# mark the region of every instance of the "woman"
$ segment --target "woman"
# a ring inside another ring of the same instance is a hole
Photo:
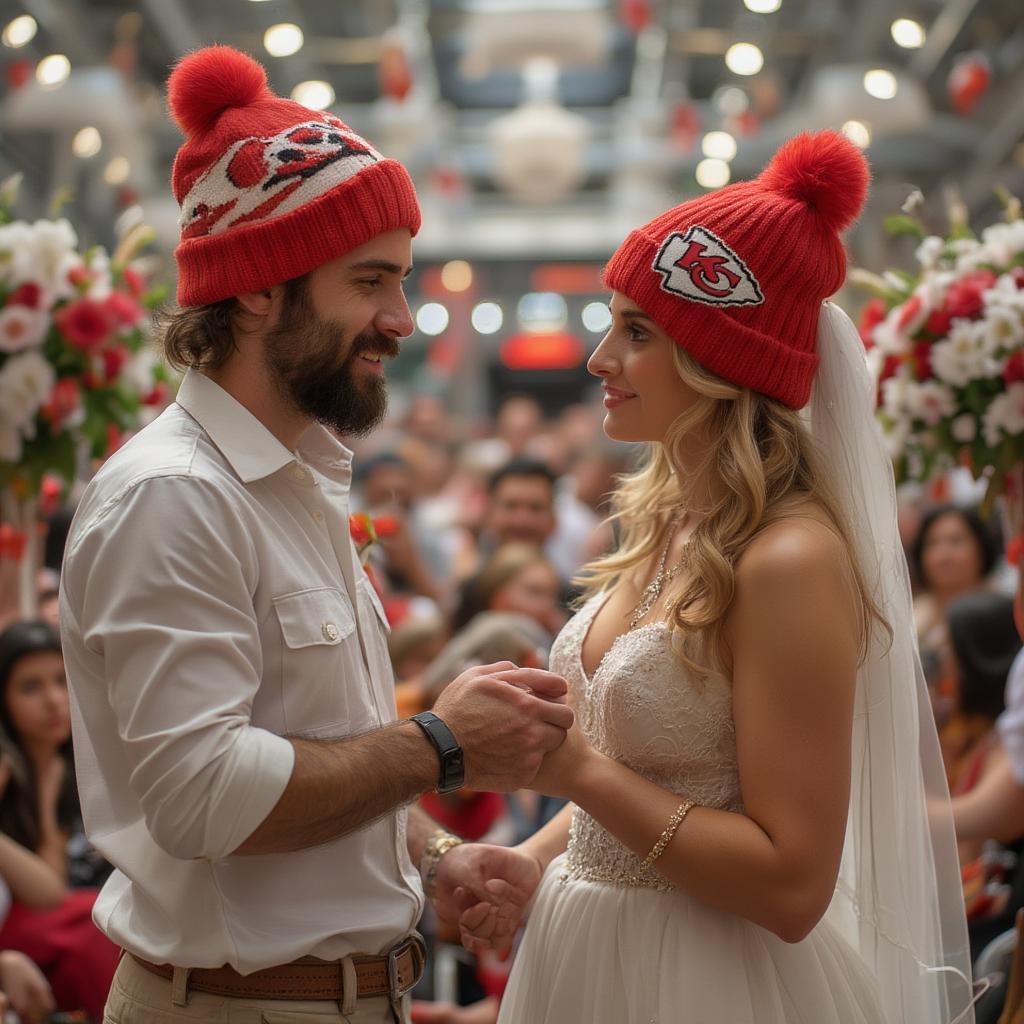
[[[1001,549],[999,539],[973,509],[944,505],[932,509],[925,514],[909,553],[911,569],[921,588],[914,600],[914,617],[921,657],[932,693],[932,700],[937,722],[941,727],[950,711],[950,695],[942,691],[941,666],[948,653],[947,607],[958,597],[984,587],[998,561]]]
[[[1013,600],[1006,595],[981,591],[963,595],[950,603],[947,610],[949,652],[944,665],[944,676],[951,680],[955,693],[952,713],[939,734],[951,793],[954,797],[969,792],[985,774],[985,767],[999,742],[994,724],[1005,708],[1005,693],[1008,674],[1021,645],[1013,619]]]
[[[70,746],[70,710],[59,637],[54,628],[42,620],[15,622],[0,635],[0,738],[6,757],[0,801],[0,846],[13,841],[20,845],[25,859],[32,850],[53,874],[55,882],[78,881],[103,873],[105,866],[83,840]],[[13,902],[0,928],[0,949],[16,950],[39,965],[52,989],[56,1005],[63,1010],[84,1010],[99,1020],[119,956],[117,949],[93,924],[91,916],[97,890],[81,888],[65,895],[56,906],[41,910],[37,901],[23,901],[12,883]],[[76,835],[84,845],[80,857],[68,857],[68,843]]]
[[[649,462],[621,486],[615,509],[622,531],[619,550],[589,567],[589,598],[552,649],[551,668],[567,676],[579,725],[541,767],[533,787],[576,803],[520,847],[546,869],[501,1009],[501,1024],[704,1024],[934,1024],[971,1019],[966,938],[951,830],[934,840],[929,833],[919,741],[942,781],[934,729],[918,734],[923,686],[911,641],[909,583],[898,540],[892,479],[871,417],[871,387],[855,328],[837,308],[822,302],[842,284],[846,260],[838,237],[863,204],[869,175],[863,157],[844,137],[829,131],[788,142],[760,177],[682,204],[628,237],[605,269],[614,323],[589,363],[604,384],[608,436],[650,444]],[[498,908],[481,903],[462,914],[464,941],[476,949],[497,940],[504,917]],[[810,431],[797,411],[806,405],[815,382]]]
[[[474,580],[455,617],[455,629],[461,630],[479,613],[488,611],[509,612],[529,616],[553,637],[564,625],[566,616],[560,606],[561,584],[557,571],[541,549],[526,543],[509,543],[502,546],[490,556]]]

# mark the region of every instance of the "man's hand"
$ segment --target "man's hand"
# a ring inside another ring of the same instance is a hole
[[[35,1020],[54,1010],[56,1006],[51,988],[45,977],[35,963],[22,953],[11,950],[0,952],[0,988],[6,996],[11,1008],[24,1020]]]
[[[534,857],[518,849],[484,844],[463,844],[452,849],[440,859],[433,905],[444,921],[460,924],[460,934],[464,945],[476,952],[492,947],[500,956],[508,952],[527,906],[539,883],[542,873],[540,862]],[[468,912],[473,929],[463,927],[461,920]]]
[[[449,726],[464,751],[465,785],[476,790],[509,792],[530,786],[546,754],[560,746],[574,720],[573,711],[566,705],[567,683],[563,677],[539,669],[517,668],[511,661],[470,668],[444,689],[432,709]]]

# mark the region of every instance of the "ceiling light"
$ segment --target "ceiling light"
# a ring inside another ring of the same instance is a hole
[[[748,43],[736,43],[729,47],[725,56],[725,61],[728,68],[736,74],[747,76],[757,74],[763,66],[764,60],[762,52],[756,45]]]
[[[434,302],[429,302],[420,307],[416,315],[416,325],[423,334],[434,336],[441,334],[449,325],[449,313],[444,305]]]
[[[869,126],[862,122],[855,120],[849,120],[843,124],[842,129],[843,134],[860,149],[865,149],[870,145],[871,139],[871,134]]]
[[[303,47],[304,39],[302,31],[297,25],[290,23],[279,23],[267,29],[264,35],[264,47],[271,56],[278,57],[287,57],[299,51]]]
[[[129,177],[131,170],[131,163],[123,156],[119,155],[112,158],[106,166],[103,173],[104,179],[109,185],[119,185],[124,183]]]
[[[589,331],[597,333],[602,333],[608,330],[612,322],[611,312],[607,304],[603,302],[596,301],[587,304],[582,310],[581,319],[584,327]]]
[[[10,48],[19,48],[25,45],[35,37],[38,27],[34,18],[29,15],[22,15],[13,19],[4,29],[2,35],[3,44]]]
[[[335,92],[330,83],[320,80],[310,80],[299,83],[292,91],[291,96],[293,100],[310,109],[320,111],[330,107],[335,101]]]
[[[462,292],[468,290],[472,284],[473,278],[473,273],[471,265],[463,260],[454,260],[445,264],[441,271],[441,282],[444,288],[451,292]]]
[[[482,302],[474,307],[471,314],[471,324],[478,333],[486,335],[496,333],[501,327],[503,323],[503,312],[501,306],[494,302]]]
[[[536,330],[557,330],[565,326],[568,312],[565,300],[559,293],[550,292],[532,292],[523,295],[518,304],[517,311],[518,319],[523,327]]]
[[[896,95],[898,87],[895,75],[887,69],[870,69],[865,73],[863,82],[866,92],[874,98],[886,100],[891,99]]]
[[[704,135],[702,142],[702,151],[704,156],[730,162],[736,156],[737,146],[734,137],[726,131],[712,131]]]
[[[699,185],[705,188],[718,188],[727,184],[730,179],[730,169],[728,163],[720,159],[708,158],[699,162],[696,168],[696,179]]]
[[[773,13],[781,7],[782,0],[744,0],[744,4],[748,10],[755,13],[766,14]]]
[[[52,87],[62,84],[69,76],[71,67],[70,62],[64,54],[52,54],[42,59],[36,67],[36,78],[39,84],[45,87]]]
[[[97,155],[102,147],[102,136],[95,126],[87,126],[80,129],[76,134],[72,142],[72,150],[76,156],[87,159]]]
[[[891,26],[891,34],[894,41],[903,48],[912,49],[920,48],[925,43],[925,29],[919,22],[905,18],[894,20]]]
[[[749,107],[750,99],[745,90],[736,86],[719,86],[712,95],[712,103],[721,114],[727,117],[737,117],[746,112]]]

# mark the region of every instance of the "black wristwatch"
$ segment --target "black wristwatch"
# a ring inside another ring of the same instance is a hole
[[[436,791],[443,794],[456,791],[463,786],[465,774],[463,752],[454,735],[444,722],[432,712],[427,711],[411,716],[411,720],[418,724],[437,751],[440,761],[440,773]]]

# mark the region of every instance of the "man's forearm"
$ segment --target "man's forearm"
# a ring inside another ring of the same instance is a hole
[[[289,852],[315,846],[354,831],[413,800],[434,786],[438,777],[438,760],[433,748],[416,723],[402,722],[351,739],[324,741],[289,738],[295,749],[295,764],[287,787],[270,814],[233,853],[238,854],[261,854]]]

